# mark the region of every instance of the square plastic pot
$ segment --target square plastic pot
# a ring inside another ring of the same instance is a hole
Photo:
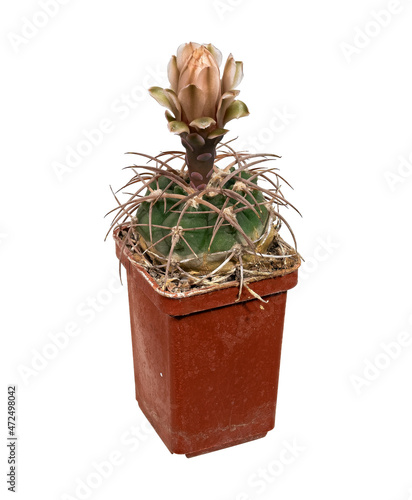
[[[263,303],[245,291],[237,303],[238,289],[235,285],[224,289],[195,295],[185,293],[175,294],[163,291],[143,267],[133,260],[133,256],[123,245],[116,231],[115,235],[117,255],[127,272],[136,395],[139,406],[171,453],[185,454],[190,457],[250,441],[264,436],[274,427],[285,308],[287,291],[297,284],[297,271],[282,276],[261,280],[248,285],[268,303]]]

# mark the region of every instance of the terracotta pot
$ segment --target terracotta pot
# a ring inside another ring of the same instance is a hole
[[[244,290],[240,301],[236,302],[238,291],[236,284],[225,289],[199,294],[175,294],[161,290],[154,280],[123,246],[116,230],[115,235],[117,255],[127,271],[136,393],[136,398],[141,409],[171,453],[185,454],[190,457],[242,443],[262,437],[274,427],[281,348],[286,298],[286,291],[297,285],[297,271],[282,276],[257,281],[248,285],[268,302],[264,304]]]

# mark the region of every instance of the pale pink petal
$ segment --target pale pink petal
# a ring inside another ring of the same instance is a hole
[[[175,91],[177,91],[177,89],[179,78],[179,71],[177,67],[177,61],[176,56],[172,56],[167,68],[169,81],[171,85],[171,88]]]
[[[232,55],[233,54],[230,54],[225,65],[225,66],[222,78],[222,94],[230,90],[232,90],[233,86],[234,79],[236,72],[236,63]]]
[[[200,44],[192,42],[188,42],[190,43],[185,43],[179,46],[178,50],[177,51],[177,66],[179,71],[181,71],[185,64],[188,58],[193,52],[193,51],[201,46]]]
[[[180,103],[182,108],[182,120],[188,123],[192,122],[193,120],[202,116],[202,112],[204,107],[205,100],[205,96],[203,91],[198,87],[192,84],[185,87],[179,92],[178,97]]]
[[[202,89],[206,97],[202,116],[210,117],[215,118],[216,114],[217,103],[220,93],[220,77],[218,69],[215,67],[205,67],[200,73],[198,77],[197,82],[198,87]]]

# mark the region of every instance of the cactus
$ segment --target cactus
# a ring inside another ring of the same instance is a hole
[[[222,57],[220,51],[212,45],[190,43],[180,46],[176,56],[172,56],[167,70],[172,88],[151,87],[148,92],[165,108],[169,131],[179,135],[185,151],[166,152],[154,157],[140,153],[130,153],[150,160],[148,164],[130,166],[135,175],[123,188],[138,184],[140,188],[123,204],[115,196],[119,206],[111,227],[123,226],[129,220],[124,240],[141,259],[160,273],[163,288],[169,288],[169,282],[184,276],[190,283],[203,284],[213,277],[231,274],[236,266],[240,266],[242,278],[245,269],[251,272],[264,259],[271,261],[292,259],[295,266],[300,263],[296,252],[279,237],[278,232],[282,222],[288,227],[296,244],[291,228],[279,211],[280,206],[292,206],[283,196],[279,185],[284,179],[274,169],[262,164],[280,157],[270,154],[261,155],[236,152],[228,142],[221,144],[223,136],[229,131],[223,127],[231,120],[249,115],[248,107],[236,98],[240,92],[235,88],[243,78],[243,64],[229,56],[221,79],[219,71]],[[275,240],[277,251],[266,253]]]

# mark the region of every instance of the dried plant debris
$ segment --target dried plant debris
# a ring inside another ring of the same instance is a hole
[[[229,256],[233,265],[231,269],[222,274],[215,272],[203,275],[197,272],[187,272],[177,264],[174,265],[166,285],[165,278],[165,266],[157,265],[148,254],[144,254],[138,241],[133,237],[133,232],[129,232],[130,226],[120,231],[119,236],[124,243],[126,248],[133,254],[133,259],[142,266],[161,288],[172,293],[180,293],[201,288],[222,288],[222,286],[215,286],[237,282],[241,288],[242,283],[248,283],[262,279],[286,274],[295,271],[300,265],[300,257],[296,250],[285,242],[277,235],[264,255],[251,266],[244,267],[240,255]]]
[[[200,189],[194,186],[189,177],[186,153],[181,151],[168,151],[154,157],[140,153],[131,153],[147,160],[146,165],[133,165],[127,168],[134,172],[131,180],[114,194],[118,206],[110,212],[114,217],[109,231],[120,228],[120,236],[135,260],[146,269],[163,290],[178,293],[200,288],[221,287],[234,282],[239,283],[240,293],[244,285],[252,281],[291,272],[299,267],[300,260],[293,231],[284,216],[279,213],[281,208],[298,210],[283,196],[281,183],[289,185],[276,168],[266,163],[280,157],[270,154],[250,154],[246,152],[237,152],[231,147],[230,142],[218,146],[212,172],[208,183]],[[290,246],[278,235],[282,224],[287,227],[295,246]],[[130,197],[123,202],[118,199],[119,191]]]

